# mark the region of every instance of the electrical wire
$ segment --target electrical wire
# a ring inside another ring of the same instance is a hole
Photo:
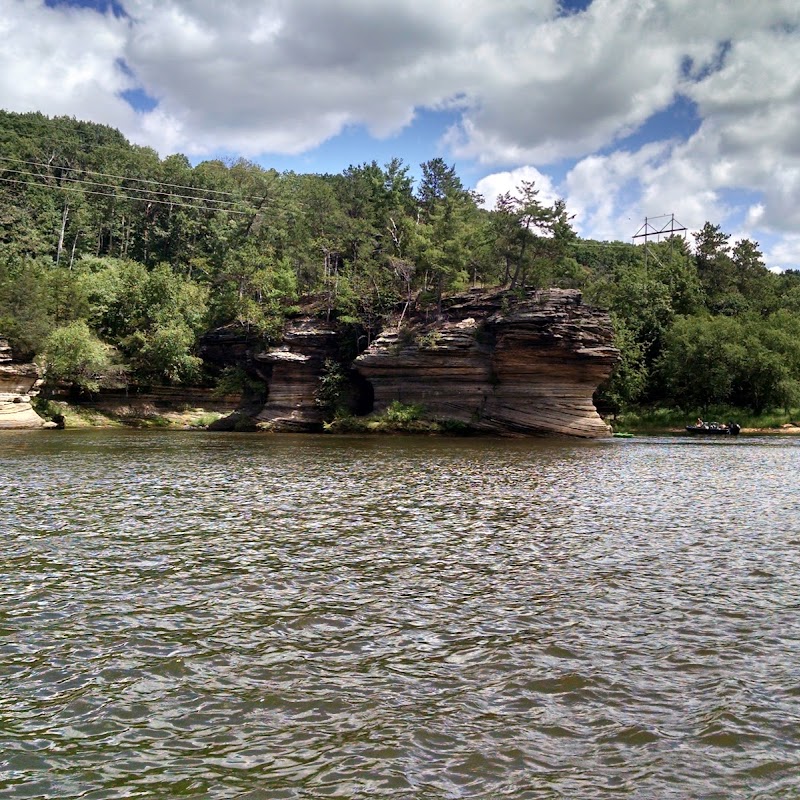
[[[255,211],[239,211],[234,209],[175,202],[167,200],[151,199],[145,197],[133,196],[114,193],[113,199],[138,201],[183,208],[189,208],[206,211],[220,211],[230,214],[246,216],[252,216]],[[70,191],[86,195],[94,195],[109,198],[109,193],[65,186],[57,187],[43,183],[27,181],[0,176],[0,182],[25,186],[34,186],[52,191]]]
[[[151,179],[117,175],[109,173],[61,165],[54,165],[59,169],[91,175],[108,178],[154,184],[158,186],[162,186],[184,190],[200,190],[199,188],[185,184],[177,184]],[[29,166],[40,167],[51,170],[55,168],[53,164],[44,162],[22,159],[6,156],[0,156],[1,161],[23,164]],[[212,194],[218,194],[255,200],[260,199],[250,196],[241,196],[234,192],[220,190],[202,189],[202,191]]]
[[[148,193],[140,199],[149,199],[147,195],[159,195],[170,198],[189,200],[203,200],[210,203],[232,205],[239,201],[200,197],[196,195],[184,195],[168,192],[136,187],[124,187],[97,181],[66,177],[56,179],[61,182],[68,182],[81,185],[101,187],[114,190],[123,189],[128,192],[135,192]],[[22,175],[45,179],[53,176],[48,176],[25,170],[5,168],[4,173]],[[60,184],[54,188],[65,188]]]

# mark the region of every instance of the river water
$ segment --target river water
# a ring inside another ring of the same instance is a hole
[[[539,440],[305,437],[163,432],[4,432],[0,438],[0,798],[609,798],[798,798],[800,786],[800,439],[745,437],[729,441],[698,441],[682,437],[578,442]]]

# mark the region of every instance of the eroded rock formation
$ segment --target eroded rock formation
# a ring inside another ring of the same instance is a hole
[[[340,333],[335,324],[310,317],[300,317],[287,322],[281,345],[256,355],[255,359],[268,373],[268,394],[266,403],[256,417],[257,422],[275,431],[310,431],[322,429],[323,411],[317,401],[318,392],[327,360],[337,358],[339,351]]]
[[[360,413],[384,411],[393,401],[421,406],[426,417],[436,420],[456,420],[476,430],[496,433],[553,434],[588,437],[606,436],[610,431],[593,406],[592,394],[609,373],[618,358],[608,314],[583,305],[580,291],[554,289],[520,296],[507,291],[472,291],[445,300],[441,312],[421,309],[404,316],[403,325],[391,324],[354,362],[357,394],[362,398]],[[250,357],[267,386],[267,401],[252,413],[259,425],[276,430],[308,431],[321,429],[324,416],[317,399],[326,363],[340,357],[342,332],[335,323],[308,316],[288,321],[281,345]]]
[[[429,323],[417,317],[400,329],[389,327],[355,362],[357,368],[373,385],[376,412],[384,409],[393,401],[424,406],[425,414],[434,418],[458,420],[482,431],[598,437],[610,433],[594,406],[591,396],[616,363],[619,354],[612,346],[612,331],[608,315],[583,305],[579,291],[553,289],[517,297],[506,291],[489,292],[475,291],[450,298],[443,307],[441,318]]]
[[[32,408],[30,394],[34,389],[39,379],[39,372],[34,364],[15,361],[7,340],[0,338],[0,429],[42,428],[46,423]]]

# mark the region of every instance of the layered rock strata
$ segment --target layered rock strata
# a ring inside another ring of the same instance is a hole
[[[420,309],[404,315],[403,325],[389,324],[381,334],[352,364],[347,391],[351,413],[383,412],[393,401],[421,406],[424,416],[435,421],[456,420],[480,431],[496,433],[549,434],[589,437],[607,436],[610,431],[595,409],[592,398],[597,386],[607,378],[620,355],[612,345],[613,333],[608,314],[583,305],[579,291],[556,289],[519,295],[513,292],[476,290],[446,299],[440,311]],[[220,429],[251,426],[280,431],[320,431],[326,414],[318,401],[327,361],[337,362],[343,374],[351,365],[341,360],[343,330],[335,323],[311,314],[288,320],[280,345],[264,351],[242,347],[240,339],[227,332],[216,344],[214,361],[222,364],[226,351],[251,377],[265,381],[266,401],[246,403],[237,413],[213,426]]]
[[[172,412],[195,408],[222,413],[230,413],[239,405],[241,398],[239,394],[219,396],[210,388],[179,386],[154,386],[145,388],[139,387],[132,387],[128,389],[103,389],[90,397],[80,401],[80,405],[119,418],[144,418],[164,412]],[[69,392],[58,393],[54,391],[47,396],[54,399],[71,400]]]
[[[256,355],[255,360],[268,375],[268,395],[266,403],[256,417],[256,421],[263,427],[278,431],[310,431],[322,429],[323,412],[317,402],[318,392],[325,367],[326,360],[336,358],[340,348],[340,332],[335,324],[310,317],[300,317],[287,322],[281,345]]]
[[[422,406],[427,417],[460,421],[478,430],[501,433],[555,434],[585,437],[608,436],[609,429],[597,412],[591,398],[598,385],[608,377],[619,356],[612,344],[613,333],[608,315],[583,305],[579,291],[555,289],[527,294],[521,298],[504,291],[493,292],[475,291],[451,298],[443,307],[441,317],[432,323],[417,318],[401,328],[387,328],[354,363],[373,386],[375,410],[382,411],[394,401]]]
[[[15,361],[7,340],[0,338],[0,429],[32,429],[44,427],[46,423],[32,408],[30,393],[34,390],[39,379],[39,372],[34,364]]]

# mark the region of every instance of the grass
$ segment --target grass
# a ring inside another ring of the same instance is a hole
[[[33,409],[44,419],[57,422],[62,421],[65,428],[114,427],[119,427],[123,425],[121,421],[99,411],[78,405],[74,405],[61,401],[51,400],[37,397],[32,400]]]
[[[203,429],[223,415],[217,412],[210,412],[197,408],[161,412],[149,405],[125,407],[118,408],[115,413],[106,412],[82,405],[40,398],[34,398],[33,406],[39,415],[48,420],[63,420],[63,426],[68,429],[95,427],[122,427],[168,429]]]
[[[424,416],[424,407],[420,405],[405,405],[395,400],[382,414],[360,417],[344,416],[324,425],[325,431],[335,433],[393,433],[436,434],[454,436],[471,435],[475,430],[469,425],[459,420],[451,419],[429,419]]]

